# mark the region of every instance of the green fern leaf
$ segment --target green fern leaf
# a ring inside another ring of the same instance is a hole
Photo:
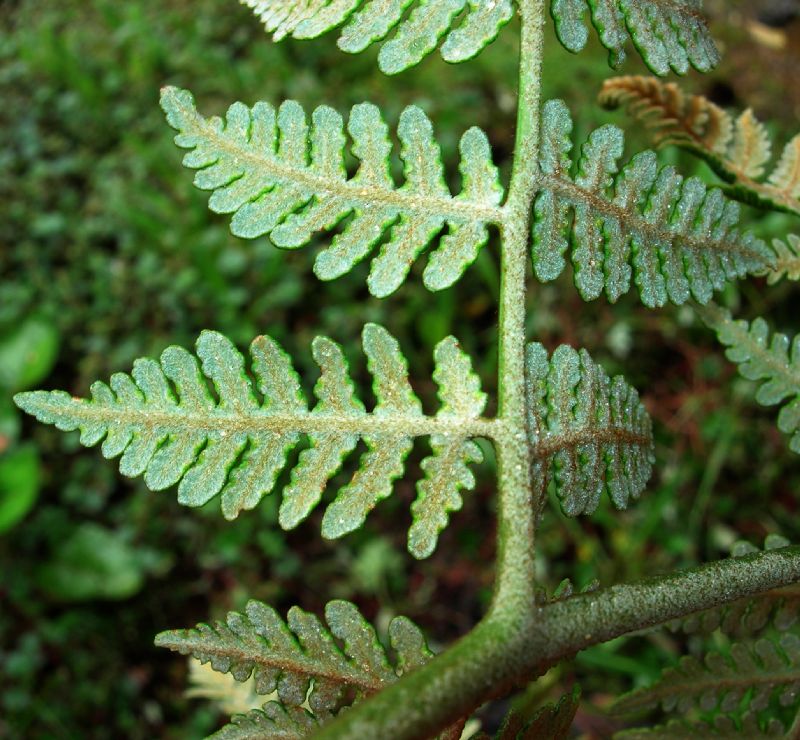
[[[369,413],[355,395],[341,347],[325,337],[316,337],[311,348],[322,373],[314,391],[319,403],[310,411],[290,359],[273,339],[261,335],[250,346],[254,381],[245,372],[245,359],[228,339],[216,332],[203,332],[197,342],[198,361],[179,346],[166,348],[159,362],[149,359],[136,360],[131,374],[113,374],[110,384],[94,383],[91,400],[76,399],[62,391],[21,393],[14,399],[20,408],[65,431],[80,429],[83,445],[92,446],[103,440],[102,453],[107,459],[121,455],[120,470],[125,476],[142,476],[150,490],[163,490],[178,483],[178,501],[187,506],[201,506],[220,493],[223,514],[229,520],[254,507],[271,491],[291,449],[307,434],[311,446],[301,453],[280,507],[279,521],[284,530],[297,526],[319,503],[325,486],[362,439],[368,448],[357,471],[328,507],[322,520],[322,536],[335,539],[361,526],[370,509],[391,494],[393,480],[403,473],[404,461],[416,436],[430,435],[434,453],[421,463],[426,476],[419,484],[408,548],[419,559],[433,552],[439,531],[446,525],[448,512],[461,507],[460,489],[475,485],[467,464],[481,461],[480,450],[471,437],[492,435],[493,421],[480,418],[486,400],[469,361],[451,336],[435,348],[436,374],[443,405],[436,417],[425,416],[408,382],[406,362],[395,339],[382,327],[369,323],[363,330],[363,346],[373,378],[377,406]],[[218,400],[209,394],[206,377],[217,390]]]
[[[235,715],[230,723],[217,732],[210,736],[209,740],[298,740],[309,736],[319,729],[319,724],[312,714],[300,707],[294,706],[285,707],[277,702],[268,702],[260,709],[252,710],[245,714]]]
[[[547,704],[536,712],[530,719],[526,719],[524,712],[513,710],[507,715],[494,740],[565,740],[570,737],[570,730],[580,702],[580,689],[576,687],[571,693],[563,695],[556,704]]]
[[[269,694],[277,690],[280,703],[288,707],[298,707],[307,702],[316,718],[323,720],[349,702],[346,690],[353,692],[357,699],[377,692],[406,672],[426,663],[432,656],[419,629],[405,617],[395,617],[389,625],[390,644],[398,656],[396,665],[392,665],[372,626],[366,622],[353,604],[339,600],[328,602],[325,613],[328,629],[313,615],[294,607],[289,610],[286,623],[272,607],[253,600],[248,603],[244,614],[231,611],[225,621],[198,625],[196,629],[167,631],[156,636],[156,645],[193,656],[223,673],[230,673],[239,681],[247,681],[252,674],[258,694]]]
[[[378,108],[365,102],[352,108],[347,128],[353,142],[352,152],[361,164],[355,175],[349,179],[344,167],[345,137],[341,115],[324,105],[314,110],[310,128],[303,110],[295,101],[284,102],[277,112],[267,103],[257,103],[252,109],[239,102],[229,108],[225,122],[218,118],[205,119],[198,114],[191,93],[171,87],[163,89],[161,102],[170,125],[179,131],[175,143],[188,150],[183,165],[196,170],[195,186],[213,191],[208,206],[217,213],[232,213],[231,231],[246,239],[268,234],[275,245],[292,250],[308,243],[317,232],[327,232],[349,217],[345,227],[316,258],[314,269],[319,279],[332,280],[350,271],[380,244],[380,252],[372,261],[368,284],[371,294],[383,298],[396,290],[406,278],[412,264],[446,225],[448,230],[430,256],[423,278],[429,290],[439,290],[453,285],[475,259],[488,238],[487,225],[501,220],[499,205],[503,195],[486,135],[476,127],[466,131],[460,142],[463,191],[454,198],[445,183],[439,147],[433,138],[432,125],[421,109],[411,105],[402,112],[398,128],[406,182],[398,188],[389,172],[390,139]],[[388,231],[389,241],[380,241]]]
[[[759,738],[787,738],[786,729],[780,721],[774,718],[768,719],[763,726],[754,712],[746,712],[740,720],[724,715],[715,716],[713,723],[701,722],[688,722],[684,720],[672,720],[665,725],[656,727],[628,729],[614,734],[614,740],[682,740],[686,738],[741,738],[745,740],[755,740]]]
[[[748,380],[763,381],[756,394],[757,403],[767,406],[776,405],[790,399],[780,412],[778,418],[778,426],[782,432],[791,435],[790,448],[800,454],[800,335],[791,342],[783,333],[774,333],[770,339],[768,324],[761,318],[757,318],[750,324],[743,320],[733,320],[729,312],[714,304],[703,307],[699,307],[698,312],[705,323],[716,332],[720,342],[728,347],[726,357],[739,365],[739,373]]]
[[[727,184],[725,190],[731,197],[770,210],[776,209],[800,216],[800,135],[795,136],[786,146],[775,167],[769,175],[764,177],[766,163],[771,159],[772,143],[766,128],[748,108],[736,119],[702,95],[687,95],[676,83],[666,83],[647,76],[625,76],[606,81],[599,96],[601,104],[610,109],[626,106],[629,113],[643,122],[650,130],[657,146],[676,145],[704,159]]]
[[[338,27],[342,28],[337,44],[344,52],[359,53],[375,42],[384,40],[394,29],[394,36],[382,44],[378,57],[378,66],[385,74],[395,74],[415,65],[437,48],[442,37],[441,54],[446,61],[454,63],[465,61],[475,56],[496,37],[499,31],[513,16],[512,0],[378,0],[311,0],[301,3],[290,0],[239,0],[250,7],[276,41],[288,36],[298,39],[312,39]]]
[[[632,276],[646,306],[662,306],[669,300],[680,305],[692,297],[705,304],[728,280],[761,270],[772,264],[774,255],[762,241],[736,230],[740,206],[728,200],[717,190],[708,190],[698,178],[683,179],[672,167],[659,167],[654,152],[640,153],[619,171],[617,162],[623,152],[623,132],[611,124],[594,131],[582,148],[574,178],[570,174],[572,121],[564,101],[553,100],[544,104],[540,160],[542,187],[534,205],[533,260],[536,276],[543,281],[553,280],[565,269],[564,255],[571,243],[576,285],[584,300],[593,300],[604,291],[612,303],[629,289]]]
[[[588,32],[583,17],[588,6],[591,21],[603,45],[609,52],[609,65],[618,67],[626,58],[625,45],[630,38],[650,70],[659,75],[667,75],[671,69],[680,74],[685,74],[691,65],[700,71],[709,71],[719,63],[719,55],[701,13],[703,0],[552,0],[551,11],[559,40],[570,52],[577,53],[584,48],[588,39]]]
[[[626,714],[661,705],[666,711],[676,710],[684,714],[693,707],[706,711],[719,710],[728,713],[738,709],[743,699],[751,711],[759,711],[766,708],[774,694],[783,706],[795,704],[800,688],[800,638],[788,633],[775,640],[761,639],[752,643],[736,643],[731,646],[730,657],[725,657],[718,653],[707,653],[702,662],[690,656],[684,656],[676,667],[667,669],[653,686],[634,691],[620,698],[614,706],[615,713]]]
[[[585,350],[577,351],[566,345],[559,346],[550,358],[542,344],[530,343],[526,355],[526,382],[529,414],[528,425],[533,457],[544,475],[553,477],[563,510],[570,516],[595,511],[604,490],[619,509],[625,508],[631,498],[638,498],[649,478],[654,458],[651,422],[635,391],[619,376],[610,381],[602,368],[595,364]]]
[[[741,638],[758,634],[769,627],[773,627],[780,631],[785,631],[795,626],[800,618],[800,587],[792,586],[773,590],[756,596],[737,600],[727,605],[699,613],[671,624],[671,629],[678,630],[691,634],[704,634],[719,630],[725,634]]]

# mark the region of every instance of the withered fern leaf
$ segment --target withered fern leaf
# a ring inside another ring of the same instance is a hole
[[[772,170],[767,175],[766,166],[771,157],[773,146],[766,128],[749,109],[736,118],[702,95],[691,95],[684,92],[679,85],[644,76],[627,76],[606,80],[600,94],[600,102],[609,109],[624,107],[647,126],[657,146],[676,145],[703,158],[728,185],[725,190],[734,198],[765,208],[785,211],[800,216],[800,133],[787,143]]]

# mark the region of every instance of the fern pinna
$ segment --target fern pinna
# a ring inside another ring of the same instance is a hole
[[[696,0],[245,0],[275,38],[309,39],[336,29],[341,50],[355,53],[379,42],[378,66],[391,75],[416,64],[435,49],[450,63],[470,59],[520,15],[518,126],[510,180],[503,182],[486,133],[469,127],[459,141],[460,190],[451,191],[432,123],[421,107],[409,106],[390,125],[373,103],[359,103],[345,116],[324,105],[307,114],[295,101],[233,103],[222,118],[200,114],[189,91],[165,86],[160,102],[212,211],[230,215],[231,231],[242,239],[267,236],[277,248],[296,249],[321,242],[312,267],[319,279],[334,280],[369,259],[368,290],[381,299],[397,291],[423,257],[422,283],[431,291],[453,288],[495,233],[501,254],[497,414],[488,417],[480,379],[455,337],[444,338],[433,351],[439,410],[425,414],[399,344],[384,327],[367,323],[361,338],[373,395],[357,393],[342,349],[328,337],[316,337],[310,350],[320,372],[310,400],[290,358],[269,335],[255,338],[246,357],[224,335],[208,330],[197,339],[196,354],[176,346],[92,386],[88,400],[59,391],[21,393],[16,404],[42,421],[79,435],[156,491],[176,486],[179,503],[198,507],[218,496],[226,519],[256,507],[291,467],[279,506],[280,527],[302,526],[349,457],[354,471],[325,504],[322,536],[335,539],[360,528],[369,512],[389,496],[418,437],[429,442],[412,507],[407,549],[417,558],[430,556],[490,445],[497,461],[497,558],[495,591],[485,618],[456,645],[434,657],[417,627],[403,617],[390,620],[388,650],[354,605],[337,599],[326,607],[327,625],[295,606],[285,618],[259,600],[219,621],[160,634],[158,644],[196,657],[241,682],[252,676],[266,703],[220,730],[220,738],[456,738],[477,706],[508,693],[588,646],[689,617],[711,629],[741,622],[762,633],[759,642],[731,647],[726,658],[688,659],[654,687],[621,700],[622,710],[660,704],[694,706],[719,714],[629,732],[629,737],[775,732],[786,718],[763,717],[765,705],[796,710],[796,598],[787,588],[800,579],[800,549],[785,544],[666,576],[575,593],[569,583],[548,599],[536,585],[534,537],[549,491],[569,516],[593,513],[605,494],[618,509],[642,495],[654,461],[651,421],[638,395],[620,376],[612,379],[585,351],[562,345],[551,351],[526,337],[526,270],[542,281],[555,280],[572,264],[574,284],[583,299],[616,301],[635,285],[646,307],[691,303],[716,330],[746,377],[765,381],[757,397],[770,405],[790,399],[778,422],[798,446],[796,357],[781,334],[768,343],[765,323],[737,324],[711,300],[729,280],[765,274],[770,282],[799,276],[796,236],[770,246],[741,227],[738,199],[795,212],[798,152],[793,140],[765,183],[762,179],[768,148],[763,129],[749,113],[735,121],[707,101],[685,97],[675,85],[622,77],[602,94],[608,106],[627,104],[656,128],[656,144],[678,143],[707,158],[727,184],[720,190],[662,164],[655,152],[640,152],[622,164],[624,137],[619,127],[606,124],[575,143],[572,116],[563,100],[542,101],[542,48],[548,15],[564,48],[579,53],[593,28],[615,67],[632,44],[654,74],[713,69],[719,58]],[[579,694],[569,690],[554,706],[512,708],[495,737],[568,737]],[[399,182],[390,167],[395,134],[403,173]],[[768,630],[777,624],[789,629],[777,637]]]

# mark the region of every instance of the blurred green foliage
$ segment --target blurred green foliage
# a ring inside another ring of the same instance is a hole
[[[34,385],[85,394],[88,384],[172,344],[190,345],[201,329],[218,329],[242,346],[267,330],[296,358],[308,390],[315,379],[308,346],[317,333],[342,342],[361,384],[369,380],[357,344],[363,322],[379,321],[400,339],[416,378],[430,378],[434,343],[453,332],[474,358],[488,392],[494,389],[497,268],[494,244],[454,289],[429,295],[418,274],[387,302],[368,297],[363,266],[335,284],[317,282],[309,252],[280,252],[265,239],[245,242],[230,236],[226,219],[208,212],[205,195],[194,189],[156,103],[161,84],[191,87],[204,114],[221,113],[230,102],[294,98],[309,108],[325,102],[341,111],[364,99],[377,103],[393,125],[406,103],[419,103],[434,121],[450,176],[455,176],[459,135],[472,124],[485,128],[506,176],[514,134],[516,38],[512,28],[473,62],[451,68],[434,55],[412,72],[387,80],[368,53],[355,58],[338,53],[334,40],[273,45],[247,10],[228,0],[6,0],[0,20],[0,460],[0,736],[35,738],[194,738],[216,727],[216,712],[183,696],[185,665],[151,646],[155,631],[194,623],[258,597],[283,610],[294,603],[317,613],[328,598],[351,598],[379,624],[398,612],[415,619],[440,645],[467,631],[482,614],[492,583],[493,459],[490,448],[476,487],[428,562],[412,564],[403,547],[412,485],[401,483],[363,530],[334,544],[320,539],[318,516],[288,535],[278,530],[275,496],[231,524],[222,520],[214,503],[199,512],[180,509],[171,495],[158,495],[117,476],[115,467],[67,436],[20,419],[7,400],[13,391]],[[605,584],[724,555],[732,541],[778,531],[795,540],[800,465],[790,456],[769,412],[754,405],[751,385],[740,379],[687,309],[645,312],[631,295],[616,304],[583,305],[567,278],[530,291],[529,333],[552,348],[561,341],[585,347],[612,373],[622,372],[641,392],[658,431],[656,476],[642,501],[620,516],[605,503],[593,518],[568,521],[553,508],[547,512],[539,542],[541,580],[551,588],[568,575],[580,586],[596,578]],[[686,647],[675,637],[643,637],[598,648],[560,671],[566,678],[575,670],[591,702],[654,677],[665,659]],[[606,121],[628,123],[593,104],[601,83],[610,73],[597,46],[573,58],[551,39],[547,49],[545,95],[565,97],[576,118],[576,138]],[[755,282],[728,290],[725,301],[743,312],[772,315],[777,328],[792,333],[797,308],[790,285],[769,289]],[[753,226],[765,237],[782,235],[793,225],[789,217],[751,213]],[[705,92],[725,83],[730,66],[705,79],[694,77],[689,84]],[[661,157],[711,179],[704,165],[669,150]],[[645,147],[645,138],[634,130],[628,139],[629,153]],[[417,389],[430,406],[435,390],[429,380]],[[779,140],[789,122],[775,120]],[[643,72],[632,62],[624,73]]]

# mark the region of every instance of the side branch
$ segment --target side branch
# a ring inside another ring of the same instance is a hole
[[[484,703],[545,672],[549,667],[587,647],[739,599],[800,581],[800,546],[727,559],[667,576],[656,577],[577,596],[533,610],[534,618],[523,624],[498,612],[488,617],[467,636],[436,658],[324,726],[316,737],[337,740],[387,737],[396,740],[430,737]]]
[[[800,581],[800,545],[739,557],[733,557],[669,575],[650,578],[636,583],[617,585],[600,591],[580,595],[543,607],[528,648],[536,664],[537,673],[586,648],[640,630],[661,625],[675,619]]]

